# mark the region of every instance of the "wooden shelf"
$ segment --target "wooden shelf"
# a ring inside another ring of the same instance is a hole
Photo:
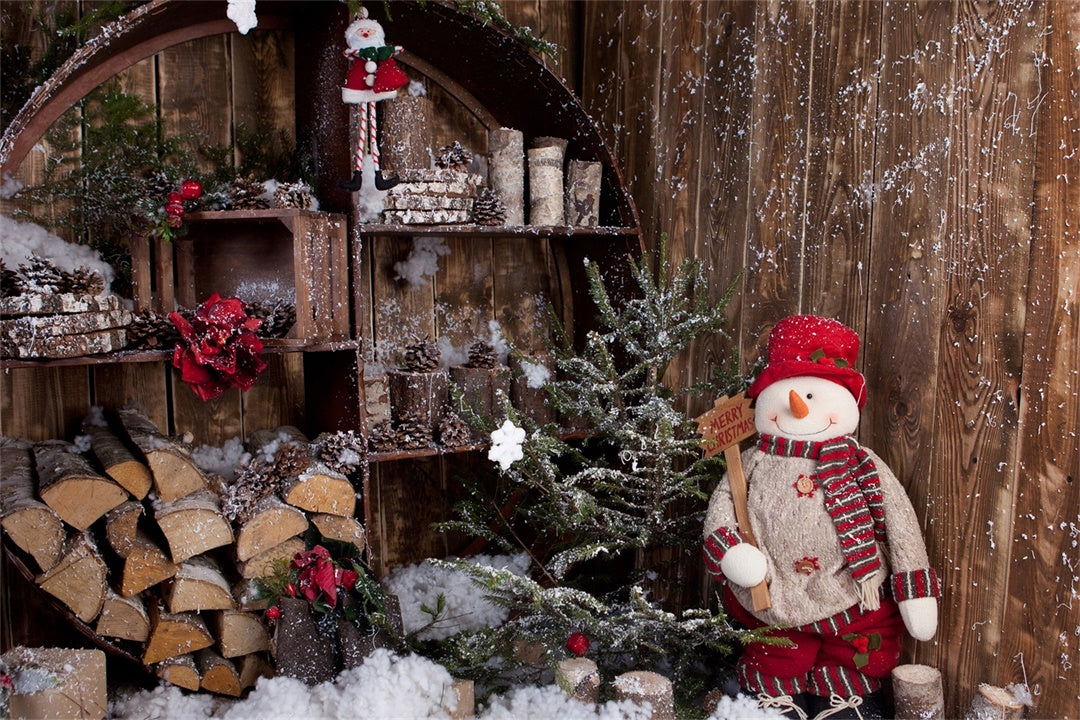
[[[373,464],[400,460],[451,455],[468,452],[487,450],[491,444],[484,443],[460,446],[452,448],[437,446],[415,449],[369,453],[367,457],[369,464]],[[573,440],[586,438],[588,434],[584,431],[578,430],[564,430],[559,433],[560,440]]]
[[[56,359],[0,359],[0,369],[32,367],[65,367],[110,364],[117,363],[148,363],[169,360],[173,354],[173,348],[156,350],[124,350],[106,354]],[[308,342],[303,340],[284,338],[262,339],[264,345],[263,353],[269,355],[308,352],[330,352],[355,351],[359,349],[361,343],[352,340],[336,342]]]
[[[357,226],[360,234],[394,236],[440,235],[463,237],[475,236],[480,237],[517,237],[545,239],[551,238],[592,237],[639,237],[639,229],[631,227],[616,227],[612,226],[596,227],[552,226],[490,226],[468,225],[408,225],[386,224],[364,224]]]

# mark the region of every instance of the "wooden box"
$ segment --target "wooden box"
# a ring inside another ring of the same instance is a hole
[[[133,248],[133,270],[136,308],[152,307],[162,312],[170,312],[174,305],[193,309],[215,292],[224,297],[236,296],[248,303],[286,301],[296,304],[296,322],[286,337],[307,344],[349,340],[351,336],[347,222],[344,215],[294,209],[269,209],[190,213],[183,219],[188,230],[170,245],[156,240],[138,240]]]
[[[42,678],[41,687],[25,693],[14,692],[10,697],[9,718],[35,718],[44,720],[66,718],[87,718],[91,720],[105,717],[107,710],[106,656],[99,650],[17,647],[4,654],[2,659],[12,671],[18,672],[20,668],[26,668]]]

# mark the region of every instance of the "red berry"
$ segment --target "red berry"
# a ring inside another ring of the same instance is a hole
[[[176,215],[178,216],[184,214],[184,208],[182,203],[178,202],[169,202],[166,206],[166,213],[170,215]]]
[[[170,227],[175,228],[181,228],[183,221],[181,217],[177,215],[169,215],[167,218],[167,223]]]
[[[279,606],[274,606],[267,609],[266,613],[266,617],[271,623],[281,618],[282,613]]]
[[[566,648],[573,654],[579,656],[583,656],[588,652],[590,644],[589,639],[582,632],[575,632],[570,635],[566,642]]]
[[[292,597],[296,597],[296,589],[293,583],[289,582],[286,586],[286,592]]]
[[[170,191],[167,196],[167,201],[170,203],[181,203],[183,199],[181,192],[175,191]]]
[[[183,199],[190,200],[198,199],[202,194],[202,186],[198,181],[189,179],[182,182],[180,188],[180,192],[183,198]]]

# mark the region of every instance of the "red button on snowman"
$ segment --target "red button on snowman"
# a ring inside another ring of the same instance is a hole
[[[738,530],[729,478],[725,476],[710,500],[706,516],[704,554],[708,571],[726,584],[725,599],[733,616],[750,628],[776,624],[788,628],[769,633],[793,641],[790,647],[752,643],[746,646],[738,666],[740,685],[769,704],[830,713],[864,704],[861,716],[872,716],[882,681],[898,663],[904,629],[917,640],[928,640],[936,633],[938,580],[929,563],[918,520],[902,486],[881,459],[854,439],[866,393],[865,379],[853,368],[859,345],[858,334],[835,319],[800,314],[780,320],[769,335],[766,366],[747,392],[755,401],[756,444],[741,455],[747,483],[747,509],[755,547]],[[772,606],[755,611],[750,589],[765,580]],[[852,637],[873,637],[875,642],[864,650],[851,644]]]

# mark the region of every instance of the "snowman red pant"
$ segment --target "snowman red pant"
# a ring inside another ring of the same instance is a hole
[[[904,628],[897,604],[886,596],[877,611],[860,611],[857,605],[831,617],[807,625],[770,631],[768,636],[788,639],[794,644],[787,647],[757,643],[747,643],[738,664],[739,684],[749,692],[771,696],[810,694],[828,697],[834,694],[844,698],[869,695],[881,688],[881,681],[899,664]],[[733,617],[750,629],[764,627],[763,623],[741,606],[729,589],[725,587],[725,604]]]

